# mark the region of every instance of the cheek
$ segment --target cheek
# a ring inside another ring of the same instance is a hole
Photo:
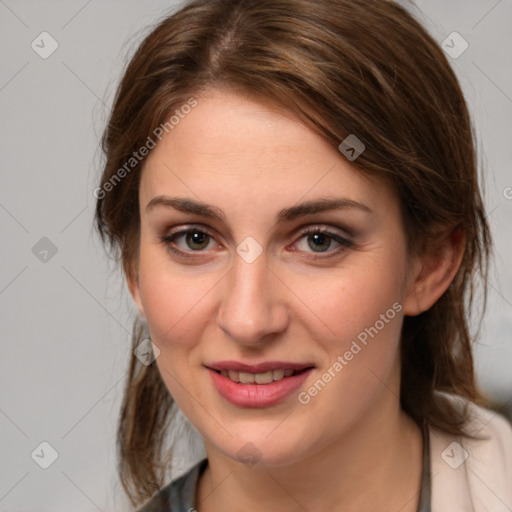
[[[309,276],[296,279],[295,293],[308,305],[315,315],[308,324],[308,330],[321,348],[324,355],[319,378],[330,388],[324,393],[321,381],[314,389],[305,389],[304,403],[311,399],[318,403],[313,407],[332,402],[344,405],[343,409],[364,407],[378,393],[383,383],[390,379],[398,357],[403,315],[402,311],[403,287],[406,260],[405,252],[390,252],[377,257],[369,254],[361,258],[357,264],[350,265],[350,269],[340,268],[327,275],[317,275],[316,280]],[[314,398],[320,389],[323,397],[318,400]],[[333,415],[339,420],[338,413],[333,411]]]
[[[154,343],[163,349],[171,350],[190,345],[197,339],[209,317],[209,309],[208,292],[214,283],[210,275],[199,276],[172,267],[169,258],[150,248],[141,250],[139,265],[139,285],[142,304]]]
[[[319,340],[324,339],[329,347],[334,347],[355,338],[361,332],[379,322],[378,327],[382,327],[381,315],[385,315],[384,321],[395,318],[403,300],[404,260],[400,254],[394,254],[385,261],[380,257],[376,258],[369,255],[347,268],[342,267],[314,275],[289,275],[286,279],[295,294],[312,311],[310,328],[316,330]],[[394,334],[399,335],[399,325]],[[386,321],[386,326],[392,323]]]
[[[401,301],[401,282],[387,268],[387,272],[368,266],[359,270],[352,268],[351,274],[339,275],[339,279],[326,280],[318,294],[310,293],[309,298],[324,323],[329,329],[329,336],[320,335],[326,331],[325,327],[310,331],[317,341],[325,357],[315,379],[302,389],[298,399],[304,408],[301,412],[308,417],[324,417],[329,426],[324,435],[336,437],[340,430],[347,430],[361,417],[376,407],[383,397],[393,400],[399,393],[397,375],[400,337],[403,317]]]

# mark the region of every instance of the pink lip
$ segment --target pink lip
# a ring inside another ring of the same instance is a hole
[[[273,405],[283,400],[299,388],[313,369],[310,365],[306,365],[306,370],[299,373],[268,384],[247,384],[237,383],[215,371],[210,367],[207,368],[210,375],[217,390],[222,397],[233,405],[244,407],[260,408]],[[300,369],[295,366],[289,364],[287,368],[283,363],[276,364],[272,363],[266,363],[262,365],[257,365],[258,370],[250,370],[251,373],[265,372],[271,369]],[[254,368],[254,366],[237,364],[237,366],[224,367],[219,369],[246,371],[244,368]]]

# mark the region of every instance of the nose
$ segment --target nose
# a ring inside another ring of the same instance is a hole
[[[282,286],[276,275],[267,265],[264,252],[253,263],[248,263],[236,254],[232,269],[226,275],[217,317],[217,323],[227,336],[238,343],[247,346],[256,346],[269,341],[279,334],[286,330],[289,322],[289,312],[284,300]]]

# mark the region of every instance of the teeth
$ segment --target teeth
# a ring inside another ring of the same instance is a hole
[[[273,380],[279,380],[283,379],[285,374],[285,370],[279,369],[277,370],[273,370]],[[293,370],[290,371],[293,373]]]
[[[273,378],[273,371],[268,371],[264,373],[258,373],[254,375],[254,379],[255,383],[260,384],[267,384],[271,383],[274,379]]]
[[[226,373],[229,375],[227,375],[232,381],[236,382],[240,382],[239,376],[239,372],[238,371],[230,370]]]
[[[231,370],[224,370],[220,370],[221,375],[228,378],[234,382],[245,384],[269,384],[275,381],[279,381],[286,377],[292,376],[296,371],[292,369],[285,369],[268,370],[270,371],[255,374],[246,372],[242,372]]]
[[[250,383],[254,383],[255,379],[255,374],[248,373],[244,372],[240,372],[239,375],[240,383],[246,384]]]

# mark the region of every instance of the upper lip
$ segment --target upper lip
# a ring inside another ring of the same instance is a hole
[[[229,361],[220,361],[205,365],[206,367],[216,371],[225,370],[240,371],[250,373],[264,373],[271,370],[284,369],[292,369],[298,371],[314,366],[310,363],[298,363],[278,361],[268,361],[255,364],[249,364],[231,360]]]

